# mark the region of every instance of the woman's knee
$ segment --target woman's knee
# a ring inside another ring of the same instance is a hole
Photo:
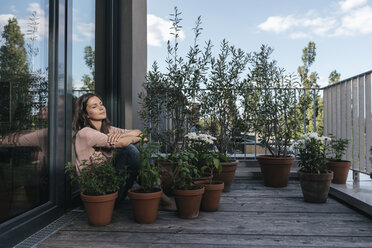
[[[132,144],[128,146],[123,148],[120,148],[117,155],[117,156],[122,158],[123,161],[119,161],[122,163],[130,164],[130,167],[135,170],[139,170],[142,166],[141,167],[140,157],[140,153],[138,149],[133,145]]]

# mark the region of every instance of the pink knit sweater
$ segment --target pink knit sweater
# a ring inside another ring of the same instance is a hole
[[[94,129],[89,127],[85,127],[77,132],[76,136],[75,143],[76,163],[75,163],[77,170],[82,169],[81,165],[85,159],[89,163],[93,161],[95,156],[99,156],[108,159],[112,157],[112,152],[116,145],[111,145],[108,141],[108,135],[100,132]],[[109,134],[116,133],[125,133],[130,130],[125,129],[121,129],[116,127],[109,127]]]

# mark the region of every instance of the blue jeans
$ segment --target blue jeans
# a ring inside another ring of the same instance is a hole
[[[126,169],[128,173],[128,177],[126,180],[125,185],[120,187],[117,202],[119,202],[127,196],[128,190],[132,187],[137,176],[139,170],[142,166],[140,159],[140,155],[139,151],[136,146],[132,145],[126,147],[117,149],[115,156],[113,160],[113,164],[118,175],[121,170]]]

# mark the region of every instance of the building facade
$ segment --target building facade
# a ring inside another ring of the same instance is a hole
[[[71,126],[75,99],[86,92],[95,92],[102,96],[110,119],[113,125],[125,128],[142,128],[137,113],[139,108],[138,94],[145,79],[147,42],[146,31],[146,0],[9,0],[2,2],[0,9],[0,180],[0,245],[12,246],[56,219],[75,206],[79,195],[78,189],[71,186],[64,172],[65,163],[73,160],[74,153],[72,143],[73,132]]]

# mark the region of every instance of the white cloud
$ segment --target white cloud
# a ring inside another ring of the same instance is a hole
[[[170,34],[171,30],[172,24],[171,22],[151,14],[147,14],[147,41],[148,45],[155,46],[161,46],[162,42],[166,42],[172,38],[172,35]],[[180,39],[185,39],[185,35],[183,31],[181,30],[179,34]]]
[[[8,20],[15,17],[13,14],[0,14],[0,25],[2,30],[3,28],[8,22]]]
[[[318,80],[317,82],[320,87],[324,87],[328,85],[328,77],[321,75],[320,75]]]
[[[369,1],[367,0],[347,0],[343,1],[340,1],[339,3],[341,10],[346,12],[357,7],[359,7],[364,5]]]
[[[95,24],[91,22],[92,23],[79,23],[73,28],[75,29],[73,32],[73,40],[76,41],[84,41],[88,40],[89,41],[94,39],[95,37]]]
[[[361,34],[368,34],[372,33],[372,8],[368,5],[366,5],[368,0],[346,0],[344,1],[340,1],[337,8],[339,9],[324,17],[315,11],[311,10],[301,16],[296,15],[280,16],[270,16],[262,23],[258,25],[258,28],[264,31],[278,33],[290,32],[289,37],[293,39],[306,38],[314,36],[328,37],[339,36],[347,36]]]
[[[15,5],[10,5],[10,7],[9,8],[12,13],[17,13],[18,12],[15,7]]]

